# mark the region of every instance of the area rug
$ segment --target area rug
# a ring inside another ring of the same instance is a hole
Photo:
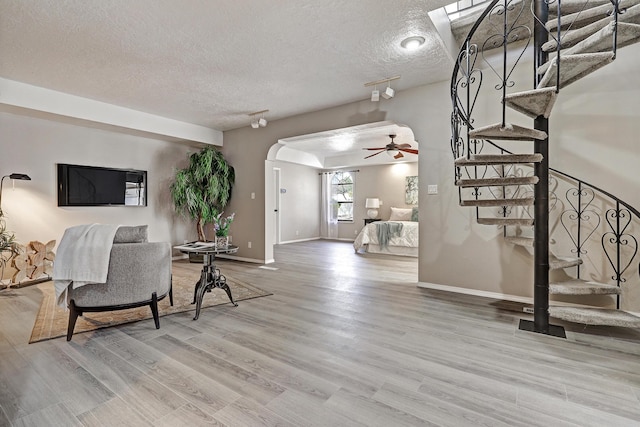
[[[49,281],[38,285],[44,295],[32,332],[29,343],[33,343],[59,337],[66,336],[69,312],[55,304],[55,295],[53,282]],[[109,312],[87,313],[77,319],[73,335],[80,333],[146,319],[153,319],[149,305],[136,308]],[[158,303],[159,315],[164,316],[171,314],[188,311],[195,311],[195,304],[190,304],[193,300],[194,286],[199,276],[197,272],[179,272],[173,271],[173,289],[174,305],[170,306],[168,296]],[[243,281],[236,279],[225,274],[235,302],[270,295],[271,294]],[[223,289],[215,289],[204,295],[202,308],[225,304],[232,305]],[[152,320],[149,327],[154,327]],[[201,317],[206,313],[201,312]]]

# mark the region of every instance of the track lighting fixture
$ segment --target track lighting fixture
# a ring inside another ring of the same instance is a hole
[[[382,96],[383,98],[388,99],[393,98],[395,94],[395,92],[388,84],[388,86],[382,94]]]
[[[263,110],[247,114],[252,118],[251,125],[251,127],[255,129],[259,128],[260,127],[266,127],[268,123],[267,119],[264,118],[264,114],[268,112],[269,112],[268,108],[267,110]],[[260,115],[260,118],[257,118],[258,115]]]
[[[378,89],[377,91],[377,88],[374,88],[371,95],[371,101],[374,102],[378,102],[380,97],[380,93]]]
[[[381,96],[386,99],[390,99],[394,97],[396,91],[390,87],[390,81],[396,80],[400,78],[400,76],[395,76],[393,77],[387,78],[371,82],[365,83],[364,86],[367,87],[374,86],[374,89],[371,94],[371,102],[378,102]],[[382,84],[387,82],[387,87],[382,93],[377,89],[377,85]]]

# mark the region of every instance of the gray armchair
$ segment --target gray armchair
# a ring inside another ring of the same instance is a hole
[[[173,305],[173,298],[171,282],[171,245],[167,242],[146,242],[146,226],[141,227],[120,227],[115,237],[111,252],[107,278],[107,282],[103,284],[92,284],[69,290],[68,300],[69,318],[67,334],[67,341],[71,340],[77,317],[86,312],[94,312],[118,310],[150,305],[156,328],[159,329],[158,301],[169,295],[171,305]]]

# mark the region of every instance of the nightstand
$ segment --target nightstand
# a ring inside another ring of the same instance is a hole
[[[364,224],[366,225],[373,222],[380,221],[382,220],[378,218],[373,219],[369,218],[365,218],[364,220]]]

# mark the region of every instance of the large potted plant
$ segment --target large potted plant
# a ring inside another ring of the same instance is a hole
[[[170,188],[171,194],[176,210],[196,220],[197,233],[199,241],[207,241],[205,230],[205,225],[213,222],[220,216],[231,197],[232,188],[235,181],[235,172],[233,167],[226,161],[221,152],[212,147],[207,147],[189,156],[189,165],[185,168],[177,171],[175,179]]]

